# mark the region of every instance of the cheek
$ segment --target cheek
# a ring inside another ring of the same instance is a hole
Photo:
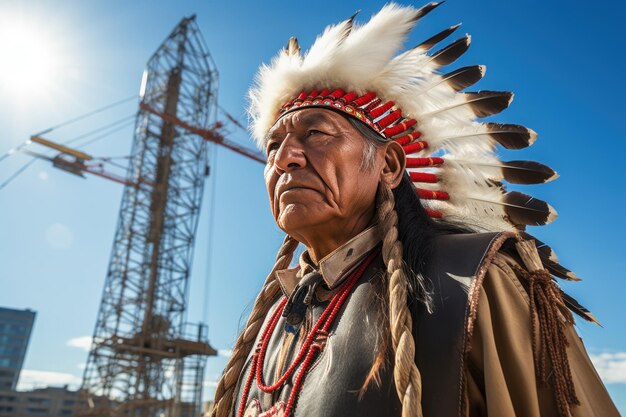
[[[266,168],[264,173],[264,177],[267,191],[272,212],[274,212],[274,198],[275,188],[278,178],[271,168]]]
[[[374,201],[380,177],[376,166],[370,168],[365,171],[361,170],[360,157],[349,170],[337,171],[338,202],[340,206],[347,210],[359,210],[365,205],[369,205]]]

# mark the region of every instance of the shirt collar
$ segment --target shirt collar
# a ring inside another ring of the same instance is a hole
[[[315,269],[319,270],[327,287],[331,290],[341,283],[347,274],[357,265],[360,260],[378,244],[381,240],[379,229],[376,224],[368,228],[329,254],[319,261],[319,267],[316,267],[310,259],[308,251],[303,252],[299,260],[299,267],[275,271],[278,281],[285,296],[290,296],[303,274]]]

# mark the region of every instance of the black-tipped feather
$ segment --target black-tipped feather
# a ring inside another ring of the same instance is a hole
[[[432,55],[431,60],[439,66],[444,66],[450,64],[460,57],[463,53],[467,51],[471,42],[471,38],[469,35],[465,35],[465,36],[457,40],[451,44],[436,52]]]
[[[561,294],[564,302],[567,307],[582,318],[586,320],[594,323],[602,327],[601,323],[597,319],[590,311],[583,306],[576,300],[561,290]]]
[[[490,123],[483,123],[493,140],[494,140],[507,149],[520,149],[525,148],[533,144],[537,137],[537,134],[532,130],[520,125],[494,123],[488,122]]]
[[[549,167],[543,164],[533,161],[516,160],[514,161],[502,162],[500,166],[504,179],[508,182],[514,184],[538,184],[545,183],[558,178],[558,174]]]
[[[485,73],[485,66],[479,65],[473,66],[463,67],[442,76],[442,78],[454,91],[458,92],[473,85],[483,77]]]
[[[505,212],[511,223],[515,225],[544,225],[550,223],[556,216],[556,212],[550,205],[543,201],[523,193],[512,191],[503,195],[502,203]]]
[[[581,278],[579,277],[573,272],[560,264],[557,256],[550,246],[539,240],[533,236],[527,233],[522,233],[522,237],[527,240],[534,240],[541,260],[545,268],[553,275],[566,280],[575,281],[581,281]]]
[[[485,91],[462,93],[465,97],[467,103],[471,108],[477,118],[482,118],[497,114],[506,109],[512,101],[513,93],[509,92],[487,91]]]
[[[430,50],[433,46],[445,39],[453,33],[462,24],[458,24],[445,29],[419,44],[415,48],[421,50],[426,51]]]

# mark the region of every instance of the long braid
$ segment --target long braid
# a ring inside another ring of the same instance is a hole
[[[237,339],[231,357],[217,386],[215,395],[214,406],[210,417],[229,417],[234,399],[237,382],[248,355],[252,349],[265,317],[276,300],[280,289],[275,277],[275,271],[289,267],[294,251],[299,243],[290,236],[286,236],[278,252],[275,264],[265,281],[263,286],[255,301],[254,306],[244,329]]]
[[[383,232],[383,246],[382,250],[383,260],[387,268],[389,304],[389,320],[392,346],[394,353],[394,380],[398,396],[402,404],[402,417],[422,417],[421,397],[422,393],[421,376],[414,359],[415,355],[415,346],[412,331],[412,317],[407,303],[408,299],[408,278],[403,267],[403,249],[402,244],[398,237],[398,216],[394,208],[395,202],[391,188],[385,183],[379,184],[377,217]]]

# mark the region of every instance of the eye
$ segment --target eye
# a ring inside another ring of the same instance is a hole
[[[319,134],[323,134],[323,132],[313,129],[311,129],[307,131],[307,135],[308,137]]]
[[[273,151],[277,150],[279,148],[279,144],[276,142],[272,142],[267,145],[267,151],[266,151],[268,155]]]

